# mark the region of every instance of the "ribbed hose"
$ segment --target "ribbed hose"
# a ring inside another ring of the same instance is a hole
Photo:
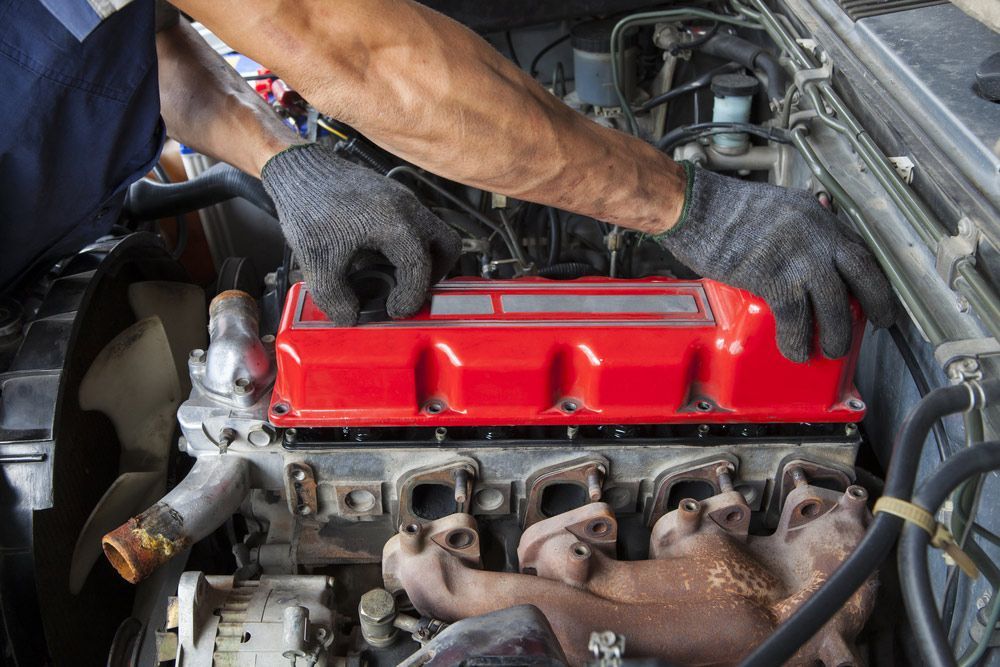
[[[903,520],[892,515],[880,513],[855,549],[823,585],[812,595],[769,637],[740,663],[741,667],[773,667],[784,663],[821,628],[847,601],[887,557],[902,528]],[[995,380],[978,385],[964,384],[934,390],[917,403],[906,418],[895,443],[886,478],[885,495],[905,499],[911,498],[921,452],[930,429],[937,420],[947,415],[995,403],[1000,397],[1000,381]]]
[[[537,272],[540,277],[559,279],[573,279],[591,275],[596,275],[598,272],[596,268],[588,264],[580,262],[569,262],[547,266]]]
[[[937,610],[928,568],[927,551],[930,535],[919,526],[911,523],[904,526],[900,541],[898,559],[903,596],[917,645],[926,664],[931,667],[951,667],[957,664]],[[993,441],[974,445],[949,457],[934,474],[922,483],[911,502],[934,515],[956,488],[969,479],[1000,467],[1000,442]]]
[[[218,163],[192,179],[183,182],[167,184],[142,179],[132,184],[129,188],[124,207],[127,217],[137,220],[152,220],[180,215],[218,204],[236,197],[242,198],[276,218],[274,205],[259,179],[252,177],[225,163]]]

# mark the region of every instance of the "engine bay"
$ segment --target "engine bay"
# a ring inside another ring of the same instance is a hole
[[[927,249],[905,220],[914,210],[893,188],[907,187],[833,88],[834,64],[793,11],[778,12],[755,0],[620,13],[616,5],[482,30],[488,39],[566,105],[599,124],[639,137],[673,157],[719,173],[805,190],[875,252],[906,312],[892,332],[874,331],[851,300],[852,346],[844,357],[792,362],[778,350],[773,313],[761,297],[695,274],[647,235],[565,211],[461,185],[412,166],[312,106],[275,74],[221,45],[218,49],[290,126],[349,160],[408,186],[422,203],[462,236],[462,257],[414,317],[392,320],[385,310],[396,272],[384,257],[360,257],[351,280],[362,310],[357,327],[335,326],[314,301],[306,276],[273,223],[274,206],[257,181],[182,147],[175,147],[174,177],[142,180],[128,193],[132,227],[65,260],[34,292],[17,339],[0,339],[0,445],[21,476],[7,476],[19,519],[4,529],[11,555],[3,580],[37,582],[38,598],[61,615],[37,617],[55,665],[77,652],[83,665],[111,646],[109,665],[421,665],[792,665],[836,667],[917,663],[899,584],[911,576],[886,559],[895,535],[869,569],[842,567],[864,551],[878,521],[900,534],[904,519],[872,512],[882,495],[910,498],[914,478],[991,433],[994,361],[953,344],[990,338],[988,260],[959,262],[955,244],[913,262],[884,248]],[[988,581],[958,583],[964,560],[934,561],[952,639],[973,654],[997,626],[993,570],[982,564],[998,545],[974,546],[976,508],[993,504],[996,491],[984,482],[930,524],[950,526]],[[949,411],[914,423],[906,415],[935,386],[958,392]],[[788,627],[782,660],[761,652]],[[76,489],[84,499],[57,513],[64,489]],[[69,641],[93,622],[91,645]],[[785,622],[812,614],[805,634]],[[941,455],[920,449],[930,431]],[[29,610],[13,592],[3,604]]]

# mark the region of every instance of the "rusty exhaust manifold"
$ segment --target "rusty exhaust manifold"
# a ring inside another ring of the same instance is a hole
[[[426,525],[408,524],[385,545],[383,563],[384,584],[394,592],[405,591],[419,612],[449,622],[527,603],[536,606],[546,615],[571,663],[582,664],[588,659],[587,648],[591,632],[610,630],[625,637],[627,657],[659,657],[683,665],[734,665],[798,607],[840,564],[861,538],[870,519],[865,489],[854,485],[841,493],[801,483],[788,495],[776,532],[766,537],[748,536],[750,510],[739,491],[727,490],[702,502],[687,499],[653,525],[649,561],[616,561],[617,523],[608,504],[593,503],[531,525],[523,534],[518,550],[521,574],[482,571],[475,519],[465,514],[453,514]],[[877,582],[873,579],[865,584],[789,664],[837,666],[860,665],[853,642],[872,610]]]

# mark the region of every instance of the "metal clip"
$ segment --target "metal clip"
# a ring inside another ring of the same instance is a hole
[[[794,73],[793,80],[796,87],[801,91],[805,90],[806,85],[831,80],[833,70],[833,66],[831,62],[827,61],[817,68],[805,69],[800,70]]]
[[[882,496],[876,503],[873,510],[873,515],[881,512],[896,516],[907,522],[917,525],[931,536],[931,545],[941,550],[971,579],[977,578],[979,574],[978,568],[968,555],[961,549],[948,529],[937,521],[930,512],[919,506],[907,501],[889,496]]]
[[[611,631],[592,632],[588,644],[588,649],[594,658],[598,667],[619,667],[624,656],[625,638]]]
[[[958,265],[964,260],[976,264],[975,252],[978,246],[980,233],[978,229],[969,218],[962,218],[958,223],[958,234],[944,238],[937,244],[935,263],[936,272],[945,280],[947,285],[952,286]]]

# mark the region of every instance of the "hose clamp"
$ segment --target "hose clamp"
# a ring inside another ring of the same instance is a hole
[[[930,542],[933,547],[940,549],[971,579],[976,579],[979,574],[979,570],[973,561],[960,547],[949,530],[942,524],[937,521],[929,511],[913,503],[897,498],[889,496],[884,496],[879,498],[874,507],[873,514],[883,513],[892,515],[918,526],[930,536]]]

